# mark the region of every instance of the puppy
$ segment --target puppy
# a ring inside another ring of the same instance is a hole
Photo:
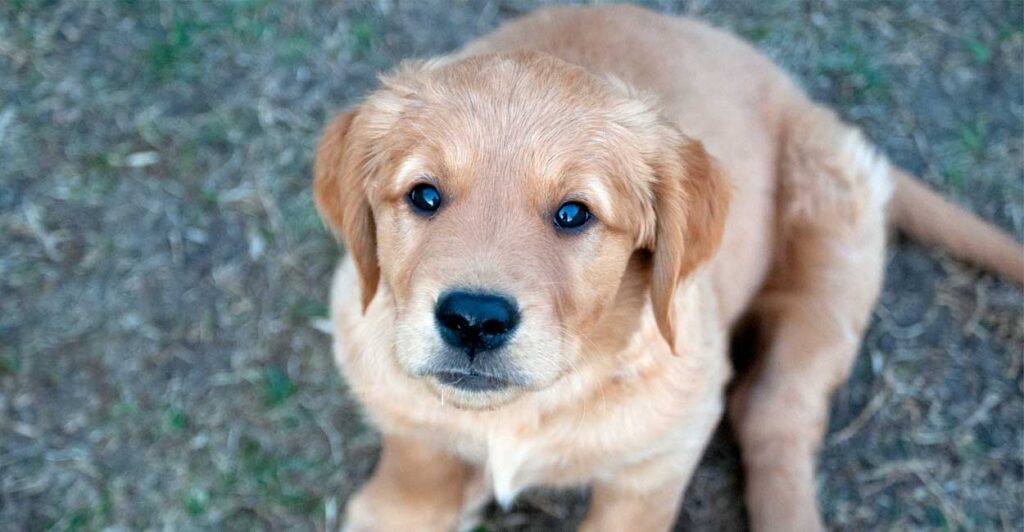
[[[830,393],[847,376],[881,286],[887,215],[911,233],[1020,280],[1024,275],[1024,256],[1015,241],[940,198],[886,161],[856,130],[807,98],[778,68],[743,42],[697,22],[616,6],[544,9],[499,29],[448,58],[406,64],[382,79],[382,87],[328,125],[318,148],[314,182],[317,210],[347,246],[348,254],[337,270],[331,296],[335,357],[354,394],[383,435],[382,456],[373,476],[347,504],[344,530],[447,530],[466,525],[492,497],[507,506],[524,487],[591,484],[594,501],[581,530],[669,530],[686,485],[726,405],[742,451],[750,524],[758,530],[815,530],[823,527],[815,502],[814,456],[824,434]],[[757,362],[725,393],[731,374],[728,338],[740,322],[757,324]]]

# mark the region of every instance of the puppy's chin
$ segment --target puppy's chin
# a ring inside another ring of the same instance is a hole
[[[440,400],[443,405],[465,410],[495,410],[512,402],[528,391],[518,387],[509,387],[498,390],[476,391],[465,390],[443,383],[432,377],[420,377]]]

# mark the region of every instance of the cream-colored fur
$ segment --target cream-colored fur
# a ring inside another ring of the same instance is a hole
[[[635,7],[548,8],[509,24],[449,57],[406,65],[385,79],[382,88],[328,126],[318,151],[315,188],[318,210],[350,250],[336,273],[331,298],[335,357],[353,393],[383,435],[382,458],[373,477],[347,504],[345,530],[448,530],[468,523],[490,497],[507,506],[527,486],[592,484],[595,496],[582,530],[668,530],[694,467],[727,404],[728,337],[741,322],[756,326],[758,356],[751,370],[739,376],[728,404],[746,468],[746,496],[752,527],[761,530],[809,530],[822,528],[815,501],[813,457],[826,429],[829,395],[848,373],[881,285],[888,200],[916,192],[923,206],[900,206],[897,218],[918,223],[939,200],[904,176],[896,187],[888,162],[856,130],[807,98],[776,66],[738,39],[692,20],[660,16]],[[516,297],[523,309],[523,323],[501,356],[521,371],[522,382],[510,390],[468,393],[439,383],[427,371],[441,349],[431,309],[443,289],[466,285],[493,288]],[[1012,274],[1017,244],[974,221],[988,237],[988,254],[920,229],[916,231]],[[548,221],[551,210],[567,197],[586,201],[599,221],[577,235],[558,235]],[[436,185],[448,202],[433,218],[416,217],[403,202],[410,187],[420,182]],[[970,215],[949,209],[946,215],[965,221]]]

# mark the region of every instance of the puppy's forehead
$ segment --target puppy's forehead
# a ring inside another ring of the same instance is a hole
[[[419,138],[417,149],[419,155],[441,166],[440,171],[451,178],[470,171],[477,180],[514,173],[520,177],[562,179],[569,175],[623,173],[633,169],[619,167],[635,148],[627,130],[613,120],[609,110],[620,104],[621,96],[614,94],[609,84],[579,68],[546,56],[521,54],[515,56],[492,56],[474,57],[417,73],[421,78],[413,81],[416,98],[403,115],[406,130]]]
[[[423,127],[431,130],[431,136],[443,149],[446,164],[456,167],[482,164],[480,159],[513,158],[536,164],[579,164],[584,161],[573,150],[588,150],[590,163],[608,155],[605,149],[613,136],[623,135],[605,115],[610,96],[598,86],[597,80],[584,75],[567,65],[558,68],[542,63],[523,63],[505,59],[482,64],[478,69],[471,60],[457,63],[437,75],[437,81],[424,94],[418,118]]]

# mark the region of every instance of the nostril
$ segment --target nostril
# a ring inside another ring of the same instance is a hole
[[[508,331],[508,326],[506,322],[495,319],[485,320],[481,327],[484,334],[491,335],[500,335]]]
[[[469,324],[468,320],[457,314],[444,314],[440,319],[443,326],[455,331],[463,331]]]

